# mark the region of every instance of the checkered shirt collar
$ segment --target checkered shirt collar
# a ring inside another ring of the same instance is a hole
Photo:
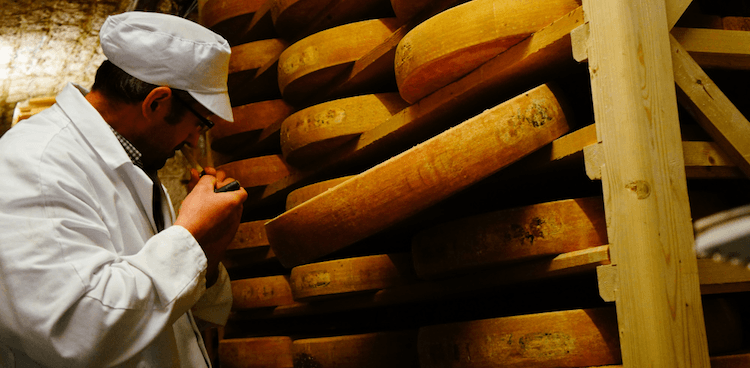
[[[110,126],[110,128],[122,146],[125,150],[132,162],[137,166],[143,169],[143,165],[141,160],[142,154],[137,150],[133,144]]]

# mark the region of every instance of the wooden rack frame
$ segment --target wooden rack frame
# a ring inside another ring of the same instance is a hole
[[[590,163],[587,156],[587,166],[597,166],[604,190],[612,264],[600,267],[600,286],[606,299],[613,300],[616,304],[624,367],[710,367],[701,300],[701,294],[688,199],[683,148],[677,109],[678,98],[745,175],[750,174],[748,169],[750,125],[711,81],[670,31],[692,1],[688,0],[585,0],[583,4],[586,23],[572,33],[574,54],[578,60],[588,59],[598,143],[597,163]]]

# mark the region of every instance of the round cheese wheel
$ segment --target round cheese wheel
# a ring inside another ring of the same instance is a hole
[[[325,30],[309,36],[293,44],[283,51],[279,59],[278,70],[278,78],[279,88],[284,98],[295,104],[300,103],[321,89],[346,68],[386,40],[398,28],[398,22],[396,18],[384,18],[351,23]]]
[[[616,364],[621,362],[617,322],[615,308],[601,308],[603,309],[574,310],[490,319],[423,327],[419,329],[418,346],[421,368],[444,368],[449,361],[451,368],[495,367],[523,368],[532,367],[589,367]]]
[[[291,209],[304,202],[351,178],[353,176],[347,176],[345,177],[332,179],[313,184],[294,190],[287,195],[286,206],[286,210]]]
[[[404,100],[414,103],[423,97],[456,80],[529,36],[535,32],[579,7],[580,3],[575,0],[473,0],[442,12],[416,26],[403,37],[396,50],[395,63],[396,78],[399,90]]]
[[[267,337],[251,338],[229,339],[220,340],[218,350],[219,359],[223,368],[293,368],[292,347],[292,338],[280,336],[282,337]]]
[[[232,310],[239,310],[280,306],[294,303],[289,283],[288,277],[283,275],[277,276],[272,276],[244,279],[231,281],[233,300]]]
[[[209,132],[211,140],[211,147],[214,151],[223,152],[231,152],[239,148],[244,144],[253,143],[258,137],[263,129],[267,128],[276,122],[284,119],[292,113],[293,107],[281,99],[276,99],[243,105],[232,108],[234,118],[234,122],[228,122],[221,119],[214,119],[215,125]]]
[[[371,291],[408,283],[415,281],[410,254],[403,253],[391,254],[368,256],[351,258],[315,263],[294,267],[291,272],[290,281],[292,290],[295,300],[300,300],[360,292]]]
[[[227,176],[238,180],[243,187],[248,188],[265,186],[275,182],[285,177],[290,174],[290,169],[286,163],[280,155],[270,155],[266,156],[255,157],[232,162],[218,166],[216,170],[222,170],[226,172]]]
[[[348,368],[413,368],[419,366],[417,350],[417,330],[406,330],[404,331],[380,332],[343,336],[313,338],[293,340],[292,345],[295,367],[325,367]]]
[[[297,166],[304,166],[333,152],[336,148],[360,134],[381,124],[400,111],[409,106],[400,97],[398,93],[384,93],[358,96],[334,100],[312,106],[299,111],[292,114],[283,121],[280,133],[280,140],[282,152],[288,163]]]

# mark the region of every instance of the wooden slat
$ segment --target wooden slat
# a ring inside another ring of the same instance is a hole
[[[671,42],[671,47],[675,81],[680,92],[678,95],[680,103],[688,110],[695,119],[724,151],[746,176],[750,176],[750,123],[711,80],[673,36]]]
[[[422,327],[419,332],[419,355],[422,368],[445,367],[447,361],[452,368],[473,367],[577,367],[591,365],[615,364],[621,362],[615,308],[597,308],[599,309],[573,310],[498,318]]]
[[[383,18],[352,23],[322,31],[307,37],[289,46],[281,55],[279,59],[278,78],[279,87],[284,98],[295,104],[301,103],[328,83],[340,72],[388,38],[398,27],[396,18]]]
[[[750,354],[735,354],[737,355],[715,356],[710,358],[711,368],[736,368],[741,367],[750,366]],[[586,367],[589,368],[623,368],[623,365],[608,365],[609,366]]]
[[[219,340],[219,359],[221,363],[221,367],[234,368],[293,368],[292,341],[290,337],[270,337],[227,339]]]
[[[716,262],[710,259],[698,259],[698,272],[700,284],[700,290],[702,294],[715,294],[750,291],[750,271],[744,267],[734,265],[722,262]],[[599,278],[599,286],[600,294],[604,300],[609,302],[614,301],[618,281],[617,266],[611,265],[606,265],[598,267],[597,271]]]
[[[415,269],[419,277],[428,279],[495,266],[505,263],[515,262],[541,256],[555,255],[607,244],[606,226],[602,199],[596,197],[550,202],[474,216],[447,223],[439,224],[416,235],[413,240],[412,247]]]
[[[692,0],[665,0],[666,13],[667,17],[667,22],[669,29],[672,29],[677,22],[692,2]]]
[[[293,353],[298,367],[325,367],[348,368],[380,368],[384,367],[397,368],[413,368],[419,366],[417,350],[417,330],[406,330],[404,331],[380,332],[353,335],[300,339],[293,341]]]
[[[671,33],[675,39],[690,55],[701,67],[708,68],[718,68],[738,70],[750,70],[750,32],[744,31],[689,28],[674,28]]]
[[[233,301],[232,310],[238,310],[271,307],[293,304],[294,300],[288,276],[282,275],[270,276],[235,280],[231,282]]]
[[[561,68],[570,67],[576,64],[571,55],[569,32],[583,22],[583,11],[579,8],[543,29],[504,53],[491,60],[461,79],[426,97],[418,103],[407,108],[376,128],[363,134],[358,140],[323,162],[287,177],[267,187],[258,202],[274,201],[275,196],[286,196],[290,191],[314,178],[321,173],[332,168],[376,157],[387,157],[398,147],[404,147],[403,141],[408,137],[420,136],[435,129],[435,125],[441,122],[450,121],[457,111],[463,111],[489,96],[494,96],[514,90],[539,77],[548,76]],[[253,206],[256,202],[248,201],[245,206]]]
[[[313,198],[318,195],[353,177],[354,176],[346,176],[344,177],[331,179],[316,183],[294,190],[287,197],[285,210],[289,210],[308,200]]]
[[[580,6],[580,1],[570,0],[545,0],[523,1],[491,0],[474,0],[449,9],[423,22],[407,33],[400,42],[395,55],[395,74],[400,94],[407,102],[414,103],[429,94],[461,77],[485,62],[508,49],[547,25]]]
[[[664,3],[657,1],[605,0],[586,0],[583,5],[589,22],[590,40],[588,55],[597,132],[604,147],[603,185],[613,263],[619,267],[619,290],[616,301],[623,360],[626,367],[709,367],[709,361],[693,241],[673,76],[667,18]]]
[[[493,108],[357,176],[277,217],[266,224],[266,231],[275,253],[285,267],[293,267],[343,248],[397,223],[484,178],[536,150],[562,135],[570,128],[554,94],[547,86],[543,85]]]
[[[360,134],[380,124],[409,105],[400,98],[398,93],[392,93],[370,94],[335,100],[315,105],[296,112],[283,121],[281,129],[281,148],[286,161],[295,166],[304,166],[321,158],[333,152],[336,148]]]
[[[720,147],[712,142],[690,141],[682,141],[686,176],[688,178],[737,178],[743,176],[742,172],[736,166],[726,155]],[[603,149],[602,144],[596,144],[585,147],[584,151],[585,165],[587,176],[593,180],[602,180],[602,165],[604,165]]]

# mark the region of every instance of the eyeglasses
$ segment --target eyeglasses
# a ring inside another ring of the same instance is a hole
[[[193,114],[199,119],[202,128],[201,131],[202,133],[207,131],[214,127],[214,122],[205,117],[201,115],[185,101],[177,96],[177,94],[173,93],[172,96],[182,104]]]

